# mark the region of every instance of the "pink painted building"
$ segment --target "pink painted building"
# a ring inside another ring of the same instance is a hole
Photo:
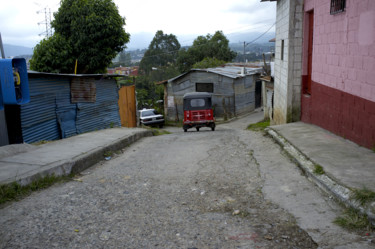
[[[290,119],[288,115],[297,118],[299,111],[301,121],[319,126],[368,148],[375,148],[375,0],[277,0],[277,15],[288,16],[288,28],[290,36],[287,40],[278,39],[278,30],[276,33],[276,48],[275,73],[284,66],[287,76],[292,71],[295,77],[275,79],[275,106],[279,102],[277,98],[286,100],[280,102],[284,104],[286,118],[275,119],[276,124],[297,121],[296,118]],[[302,21],[302,44],[298,40],[298,29]],[[292,89],[288,92],[276,93],[277,88]],[[301,56],[297,55],[295,50],[299,50],[298,45],[302,45],[302,52]],[[279,53],[290,53],[294,50],[294,57]],[[300,85],[292,80],[300,77]],[[278,40],[285,47],[278,49]],[[277,58],[284,58],[284,61],[280,60],[278,64]],[[302,20],[300,15],[302,5]],[[300,101],[296,98],[300,94]],[[288,113],[289,110],[296,113]],[[273,108],[277,110],[277,105]]]
[[[315,124],[368,148],[375,147],[375,0],[348,0],[344,1],[330,0],[305,0],[304,7],[304,24],[302,70],[302,80],[303,92],[302,96],[301,121]],[[312,50],[309,57],[309,45]],[[334,1],[337,5],[330,5]],[[308,84],[311,76],[311,85]],[[312,39],[308,38],[312,33]]]

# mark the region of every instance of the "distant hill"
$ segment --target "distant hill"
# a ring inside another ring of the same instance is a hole
[[[11,57],[19,56],[24,55],[32,55],[33,53],[33,52],[32,48],[25,47],[21,46],[10,45],[8,44],[4,44],[4,50],[5,56],[6,58]]]
[[[246,33],[244,32],[242,33],[236,33],[228,34],[227,37],[231,44],[231,47],[236,47],[236,45],[243,48],[243,44],[244,40],[247,43],[254,41],[254,43],[268,43],[269,40],[275,37],[275,33],[271,32],[264,34],[260,32],[250,32]],[[129,44],[127,44],[127,51],[137,50],[138,49],[147,49],[155,34],[143,32],[141,33],[136,33],[131,35],[131,39]],[[8,44],[4,44],[4,51],[6,57],[12,57],[29,55],[30,57],[33,53],[33,49],[28,47],[18,46]],[[191,45],[198,35],[179,35],[178,39],[183,47]],[[273,45],[270,43],[271,47]]]
[[[229,34],[227,37],[231,44],[232,43],[238,43],[236,42],[243,44],[243,42],[250,43],[268,43],[270,39],[275,38],[275,32],[269,32],[265,34],[261,32],[251,32],[247,33],[237,33]]]
[[[226,35],[230,43],[234,43],[243,44],[244,40],[247,43],[251,42],[258,43],[268,43],[270,39],[275,38],[275,32],[269,32],[265,34],[261,32],[242,32],[240,33],[233,33]],[[141,33],[137,33],[131,34],[131,38],[129,44],[127,44],[127,51],[139,49],[144,49],[148,47],[154,36],[154,34],[150,33],[143,32]],[[178,35],[177,37],[182,47],[189,47],[198,36],[199,35]]]

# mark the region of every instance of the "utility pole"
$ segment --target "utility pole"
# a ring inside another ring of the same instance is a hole
[[[243,47],[244,45],[243,49],[244,61],[245,63],[245,51],[246,43],[244,40]]]
[[[244,63],[246,63],[246,59],[245,54],[246,56],[245,50],[246,46],[250,44],[251,43],[246,43],[244,40],[243,44],[244,48],[243,49],[244,59]]]
[[[5,55],[2,41],[1,32],[0,34],[0,44],[1,54],[1,58],[5,59]]]
[[[43,32],[39,34],[39,36],[44,35],[46,35],[47,38],[51,36],[52,36],[52,29],[50,24],[51,22],[51,9],[49,8],[44,8],[43,10],[37,11],[37,14],[44,13],[45,19],[45,20],[38,23],[38,25],[45,24],[46,31]]]

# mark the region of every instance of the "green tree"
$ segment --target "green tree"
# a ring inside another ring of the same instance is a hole
[[[179,72],[175,64],[177,59],[178,51],[180,48],[180,44],[174,34],[165,34],[159,30],[155,35],[144,55],[140,63],[140,69],[141,75],[137,77],[136,82],[138,108],[149,107],[156,107],[155,103],[158,100],[162,100],[164,93],[163,86],[154,84],[160,81],[175,77],[179,74]]]
[[[31,69],[46,72],[54,72],[71,73],[74,71],[75,61],[78,60],[78,67],[77,71],[80,73],[103,73],[114,57],[125,48],[125,44],[129,41],[130,35],[122,28],[125,24],[125,19],[120,16],[116,5],[110,0],[61,0],[61,4],[59,10],[54,15],[54,20],[51,24],[55,31],[54,35],[41,41],[34,49],[34,55],[30,63]]]
[[[38,71],[45,72],[57,73],[62,72],[74,72],[75,59],[71,55],[73,50],[69,42],[64,37],[57,33],[56,32],[53,36],[48,39],[44,39],[34,48],[34,52],[31,60],[30,61],[30,65],[31,69]]]
[[[219,60],[215,58],[206,57],[201,61],[196,63],[191,67],[194,68],[198,68],[202,69],[207,68],[212,68],[224,65],[226,62],[222,60]]]
[[[229,47],[229,41],[223,33],[222,31],[217,31],[213,36],[209,34],[205,36],[200,36],[195,39],[192,46],[190,48],[181,50],[178,57],[177,62],[178,67],[181,72],[186,72],[192,68],[194,64],[199,62],[207,58],[216,58],[217,60],[226,61],[226,62],[231,61],[236,57],[236,53],[232,51]]]
[[[131,64],[131,54],[129,53],[124,52],[126,51],[121,51],[119,54],[119,64],[123,66],[131,66],[132,62]]]
[[[159,68],[164,67],[175,64],[180,47],[181,47],[175,35],[171,34],[164,34],[162,30],[158,30],[155,35],[143,57],[140,63],[140,70],[146,74],[150,74],[153,68]]]

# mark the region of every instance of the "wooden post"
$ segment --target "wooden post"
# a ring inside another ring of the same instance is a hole
[[[78,60],[76,59],[75,63],[75,67],[74,74],[77,74],[77,66]]]
[[[175,98],[174,96],[174,100],[176,112],[176,122],[179,122],[179,118],[178,111],[177,103]]]

